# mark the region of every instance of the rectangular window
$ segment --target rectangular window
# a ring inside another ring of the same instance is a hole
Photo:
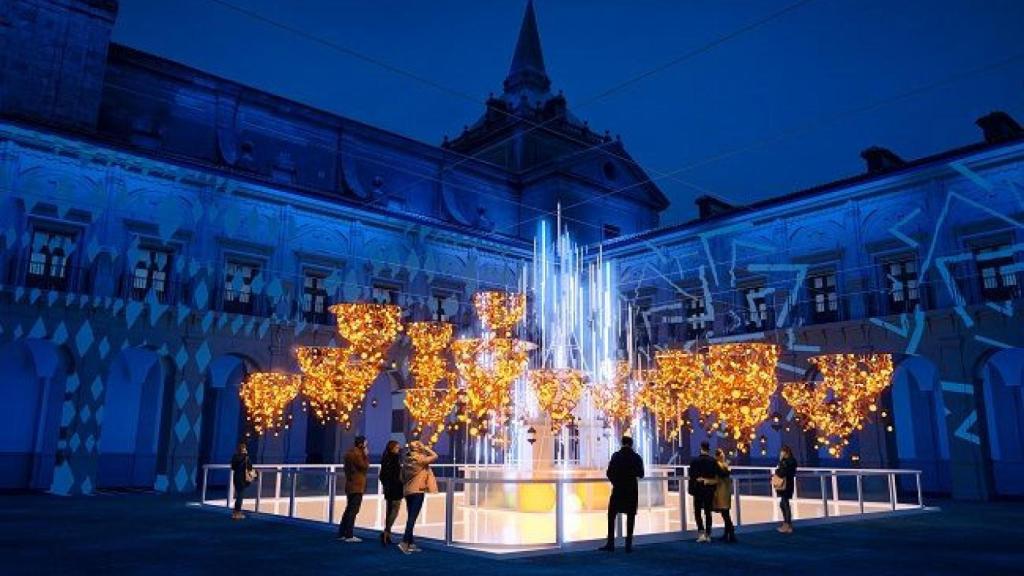
[[[986,300],[1004,301],[1020,297],[1020,291],[1012,247],[1008,245],[1000,245],[977,250],[975,254],[982,297]]]
[[[707,317],[707,310],[705,296],[686,298],[687,337],[691,340],[700,338],[706,335],[709,323]]]
[[[236,313],[251,314],[254,309],[254,297],[252,287],[254,281],[260,272],[260,266],[254,263],[229,260],[225,265],[224,276],[224,311]]]
[[[403,409],[392,409],[392,419],[391,432],[395,434],[405,434],[405,421],[406,411]]]
[[[325,278],[318,274],[308,272],[304,274],[304,281],[302,297],[302,307],[303,317],[307,322],[321,324],[328,324],[329,322],[327,311],[329,305],[328,294],[325,283]]]
[[[430,301],[430,313],[433,321],[442,322],[457,322],[460,304],[457,292],[445,291],[433,291]]]
[[[811,316],[814,322],[820,323],[838,321],[838,296],[836,278],[835,273],[824,273],[811,276],[807,279],[811,302]]]
[[[168,275],[170,268],[171,254],[169,250],[151,249],[137,249],[136,254],[136,260],[132,269],[131,288],[132,297],[137,300],[144,300],[151,292],[159,302],[166,302]]]
[[[905,312],[913,309],[920,301],[920,291],[918,279],[917,263],[915,259],[910,258],[897,261],[891,261],[883,264],[886,276],[886,281],[888,305],[890,312]]]
[[[746,328],[751,331],[763,330],[767,328],[769,315],[768,308],[768,294],[764,287],[758,286],[745,289],[743,292],[744,300],[743,304],[746,311]]]
[[[69,275],[68,262],[75,243],[75,236],[70,233],[42,230],[35,230],[33,234],[31,251],[27,274],[27,282],[29,286],[49,289],[64,290],[68,289],[68,279]]]
[[[400,290],[398,286],[391,284],[379,283],[375,283],[372,288],[372,297],[373,301],[379,304],[389,304],[400,305]]]

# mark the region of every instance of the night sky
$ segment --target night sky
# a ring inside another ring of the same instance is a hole
[[[563,89],[573,111],[597,130],[621,135],[628,149],[673,200],[666,224],[693,217],[692,198],[708,192],[738,204],[777,195],[862,172],[861,150],[872,145],[887,146],[908,160],[981,140],[973,120],[993,110],[1005,110],[1024,124],[1024,44],[1020,40],[1024,3],[1018,0],[813,0],[753,30],[603,97],[596,96],[797,2],[782,1],[535,0],[548,71],[555,91]],[[434,144],[478,119],[489,91],[499,92],[512,52],[526,0],[223,0],[441,85],[444,91],[369,63],[208,0],[122,0],[113,40],[252,86]]]

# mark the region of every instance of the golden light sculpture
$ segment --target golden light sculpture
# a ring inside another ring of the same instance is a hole
[[[247,421],[257,435],[270,430],[276,435],[280,429],[289,427],[290,415],[287,411],[287,405],[298,395],[300,377],[292,374],[257,372],[247,376],[239,390],[240,399],[245,409]]]
[[[706,375],[701,384],[708,395],[705,400],[707,410],[713,414],[718,429],[734,441],[738,450],[745,452],[752,440],[756,439],[756,428],[767,418],[771,397],[778,386],[775,373],[778,357],[778,345],[764,343],[729,343],[711,345],[707,351]],[[710,417],[706,414],[704,418],[710,421]]]
[[[622,360],[617,362],[610,382],[596,383],[590,387],[591,395],[595,408],[603,412],[607,419],[624,430],[630,427],[636,411],[635,395],[631,389],[631,382],[632,372],[627,361]]]
[[[888,354],[832,354],[812,357],[808,360],[816,366],[822,377],[821,381],[816,383],[792,383],[783,387],[782,393],[787,402],[803,417],[805,430],[816,430],[818,444],[826,447],[831,456],[840,456],[849,442],[849,436],[856,430],[860,430],[869,414],[877,410],[878,397],[890,384],[894,368],[892,356]]]
[[[473,304],[478,316],[481,320],[485,329],[492,331],[501,336],[510,337],[512,329],[525,317],[526,303],[525,294],[491,291],[476,293],[473,297]]]
[[[582,371],[574,369],[539,369],[528,372],[529,382],[536,394],[538,405],[550,418],[552,431],[557,434],[565,425],[572,423],[574,417],[572,413],[581,398],[584,388],[586,378]]]
[[[327,310],[335,315],[339,334],[348,342],[352,351],[365,358],[376,351],[382,356],[391,345],[401,330],[401,308],[396,305],[355,302],[353,303],[341,303],[330,306]]]
[[[452,385],[445,388],[413,388],[405,390],[404,404],[410,415],[416,423],[419,439],[425,443],[432,445],[438,441],[441,432],[444,428],[445,419],[450,415],[456,404],[458,389]],[[427,430],[430,430],[429,436],[425,436]]]
[[[458,339],[451,343],[456,368],[465,385],[466,412],[463,416],[472,437],[485,433],[487,420],[492,417],[502,418],[506,408],[511,402],[511,384],[526,371],[528,352],[533,344],[519,340],[506,338],[475,339]]]
[[[453,327],[450,323],[432,322],[415,322],[409,324],[406,331],[412,341],[413,353],[410,370],[418,387],[405,390],[405,405],[416,424],[417,436],[432,445],[437,442],[445,421],[455,407],[458,391],[454,385],[456,377],[445,354],[453,336]],[[430,429],[430,435],[424,440],[423,435]],[[437,384],[442,384],[444,388],[437,388]]]
[[[322,423],[341,418],[338,399],[338,376],[348,362],[349,351],[343,348],[314,346],[300,346],[294,350],[303,377],[301,383],[301,392],[308,410]]]

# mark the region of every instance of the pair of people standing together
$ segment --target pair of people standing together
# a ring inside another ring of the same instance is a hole
[[[398,548],[406,555],[420,550],[414,542],[414,527],[423,505],[426,493],[437,492],[437,481],[429,465],[439,458],[432,449],[417,441],[411,442],[403,460],[400,454],[400,444],[393,440],[388,442],[381,459],[381,469],[379,477],[383,490],[386,504],[385,529],[380,535],[381,545],[391,544],[391,530],[400,511],[402,499],[406,501],[407,515],[405,531]],[[339,528],[339,539],[348,542],[361,542],[353,533],[356,516],[359,512],[366,485],[366,479],[369,468],[368,448],[365,437],[360,436],[355,439],[355,445],[344,456],[346,507]]]
[[[712,511],[721,513],[725,526],[724,541],[728,543],[737,543],[734,526],[731,519],[732,484],[730,468],[723,450],[717,449],[713,459],[710,455],[710,444],[705,440],[700,447],[700,454],[690,463],[689,472],[688,493],[692,496],[695,518],[699,534],[697,542],[702,543],[711,542],[712,518]]]

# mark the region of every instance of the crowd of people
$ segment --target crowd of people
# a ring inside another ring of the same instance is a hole
[[[418,441],[411,441],[403,452],[398,441],[391,440],[386,445],[380,460],[379,480],[385,504],[385,526],[379,537],[381,546],[392,545],[392,530],[404,501],[406,508],[406,523],[402,537],[396,546],[404,555],[422,551],[415,543],[415,525],[422,509],[426,494],[438,491],[437,480],[430,466],[439,458],[431,447]],[[727,543],[737,543],[731,512],[733,492],[730,464],[724,451],[718,448],[712,457],[709,442],[702,441],[698,456],[689,463],[687,492],[691,496],[699,543],[712,542],[713,512],[722,516],[724,530],[721,540]],[[625,516],[625,553],[633,552],[633,536],[639,499],[638,483],[644,476],[644,461],[633,449],[633,438],[623,435],[620,448],[609,460],[606,475],[612,487],[608,505],[606,543],[598,550],[608,552],[615,551],[615,526],[619,513]],[[338,539],[349,544],[363,541],[354,532],[356,519],[360,510],[370,468],[369,447],[365,436],[356,436],[353,447],[345,453],[343,462],[346,505],[339,524]],[[777,531],[786,534],[793,533],[791,504],[797,470],[797,462],[790,447],[783,446],[771,482],[777,496],[783,520]],[[245,443],[240,443],[231,461],[232,481],[235,497],[232,519],[243,519],[242,504],[245,490],[256,476]]]

